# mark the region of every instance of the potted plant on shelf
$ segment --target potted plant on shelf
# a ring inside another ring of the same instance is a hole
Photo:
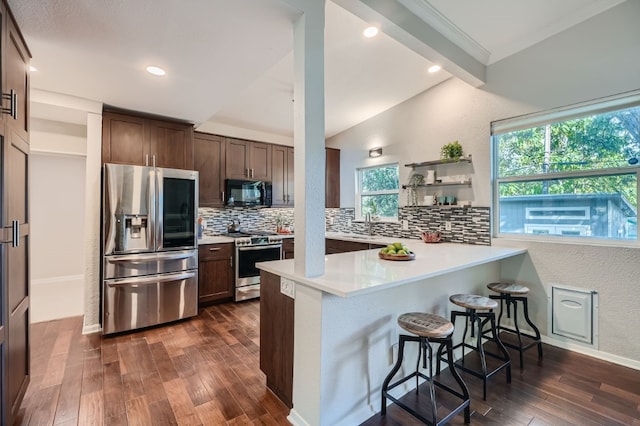
[[[463,154],[463,150],[461,145],[457,140],[450,143],[443,145],[441,149],[441,160],[448,160],[459,161]]]

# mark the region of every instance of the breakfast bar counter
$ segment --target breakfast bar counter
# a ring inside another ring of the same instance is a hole
[[[449,296],[456,293],[487,294],[486,284],[502,279],[503,268],[518,269],[524,261],[527,251],[523,249],[443,243],[429,244],[413,240],[399,240],[417,255],[414,261],[384,261],[377,256],[380,249],[325,255],[325,274],[317,277],[305,277],[295,273],[293,259],[260,263],[256,266],[261,270],[261,321],[260,363],[267,376],[267,385],[292,408],[288,419],[293,425],[331,426],[360,424],[380,410],[380,389],[386,374],[390,371],[400,330],[396,318],[405,312],[428,312],[450,318]],[[399,387],[399,392],[408,392],[410,384],[406,384],[405,388]],[[460,338],[462,330],[456,330],[455,338]],[[382,240],[369,243],[386,244]]]

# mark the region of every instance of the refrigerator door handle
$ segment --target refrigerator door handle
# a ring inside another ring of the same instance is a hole
[[[194,256],[193,252],[177,252],[179,253],[164,254],[160,257],[157,253],[145,255],[144,254],[126,255],[108,256],[106,258],[109,263],[126,262],[130,262],[134,263],[143,261],[154,260],[177,260],[184,259]]]
[[[18,220],[13,220],[12,223],[12,233],[13,231],[12,240],[12,247],[19,247],[20,241],[20,224]]]
[[[165,274],[158,276],[153,276],[130,278],[107,280],[104,282],[110,287],[117,287],[133,285],[144,285],[183,280],[192,278],[196,276],[196,272],[183,272],[185,273]]]

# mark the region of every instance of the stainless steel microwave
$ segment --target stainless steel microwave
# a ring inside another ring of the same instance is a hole
[[[272,186],[271,182],[248,180],[240,180],[226,179],[225,203],[227,206],[252,207],[257,206],[270,207],[272,203]]]

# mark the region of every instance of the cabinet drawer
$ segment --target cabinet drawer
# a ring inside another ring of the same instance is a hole
[[[206,260],[227,259],[233,256],[233,243],[222,243],[218,244],[199,245],[199,261]]]

